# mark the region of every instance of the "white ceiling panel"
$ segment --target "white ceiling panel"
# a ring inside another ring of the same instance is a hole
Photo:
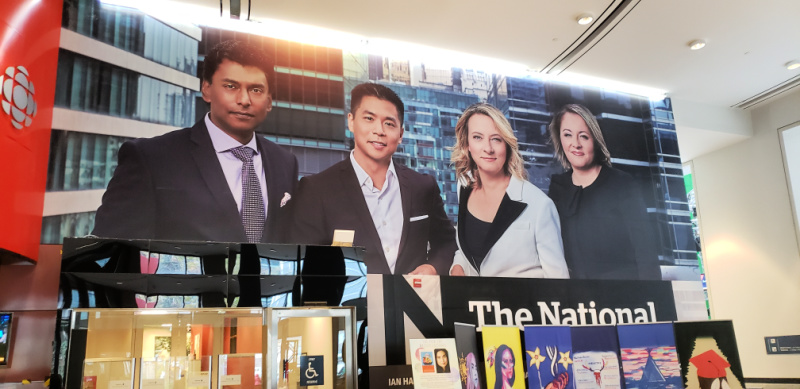
[[[521,63],[532,69],[540,69],[567,49],[591,26],[581,26],[576,23],[576,16],[585,13],[590,13],[597,17],[621,0],[529,1],[514,1],[504,0],[496,2],[440,0],[433,1],[417,0],[404,1],[362,0],[328,1],[321,0],[301,1],[270,0],[253,2],[251,10],[251,20],[275,19],[317,26],[360,35],[370,38],[384,38],[420,44]]]
[[[597,45],[569,68],[569,72],[598,75],[607,78],[664,89],[673,97],[708,104],[730,106],[797,76],[797,72],[788,71],[783,65],[790,60],[800,58],[800,24],[796,21],[800,13],[800,0],[780,0],[760,2],[746,1],[693,1],[689,0],[657,1],[644,0]],[[695,39],[707,40],[707,47],[696,51],[689,50],[687,43]]]

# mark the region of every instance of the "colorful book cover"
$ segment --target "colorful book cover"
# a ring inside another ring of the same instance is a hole
[[[454,323],[455,331],[456,348],[458,355],[458,363],[462,389],[481,389],[485,381],[484,377],[483,366],[477,343],[477,334],[475,325],[460,323]]]
[[[525,350],[528,374],[529,389],[574,389],[574,376],[573,369],[571,332],[569,326],[525,326],[524,331]]]
[[[732,321],[699,321],[697,322],[678,322],[674,323],[677,350],[681,367],[681,375],[685,389],[707,389],[711,388],[730,389],[744,389],[744,379],[738,352],[733,325]]]
[[[521,341],[519,328],[515,326],[482,326],[482,335],[487,389],[525,389],[525,376],[523,364]]]
[[[583,327],[571,327],[572,346],[574,354],[573,365],[576,389],[619,389],[623,387],[619,358],[619,345],[615,326],[583,326]]]
[[[617,329],[624,380],[626,389],[683,389],[672,323],[649,323],[645,324],[631,324],[619,325]]]
[[[409,345],[412,361],[412,370],[415,388],[432,389],[461,389],[460,376],[455,357],[457,355],[455,339],[450,338],[444,339],[409,339]]]

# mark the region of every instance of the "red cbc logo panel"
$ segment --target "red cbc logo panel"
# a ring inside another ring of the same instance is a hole
[[[3,11],[0,15],[0,252],[7,251],[35,260],[38,256],[48,162],[50,137],[61,24],[62,0],[3,0]]]

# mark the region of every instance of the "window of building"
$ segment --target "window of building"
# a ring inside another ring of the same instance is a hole
[[[95,211],[60,215],[44,217],[42,226],[41,241],[42,244],[63,244],[63,237],[77,237],[89,235],[94,227]]]
[[[73,0],[65,2],[61,26],[68,29],[161,64],[192,75],[197,74],[198,41],[151,17],[135,11],[129,10],[122,11],[117,7],[105,5],[96,0]]]
[[[130,138],[87,133],[72,132],[59,130],[53,130],[51,134],[50,157],[48,164],[48,179],[46,187],[47,191],[82,190],[93,189],[105,189],[117,165],[117,153],[121,144]]]
[[[73,110],[97,113],[179,127],[188,127],[193,124],[195,116],[195,91],[149,77],[65,50],[59,50],[55,105]]]

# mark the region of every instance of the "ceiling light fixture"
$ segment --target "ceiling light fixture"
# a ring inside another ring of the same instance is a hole
[[[796,60],[792,60],[794,61],[787,62],[785,65],[788,70],[794,70],[800,68],[800,61]]]
[[[689,42],[688,46],[689,46],[691,50],[698,50],[703,48],[706,46],[706,42],[703,40],[694,40],[690,42]]]
[[[586,13],[579,15],[576,19],[577,23],[581,25],[586,25],[590,23],[594,20],[593,16],[590,14]]]

